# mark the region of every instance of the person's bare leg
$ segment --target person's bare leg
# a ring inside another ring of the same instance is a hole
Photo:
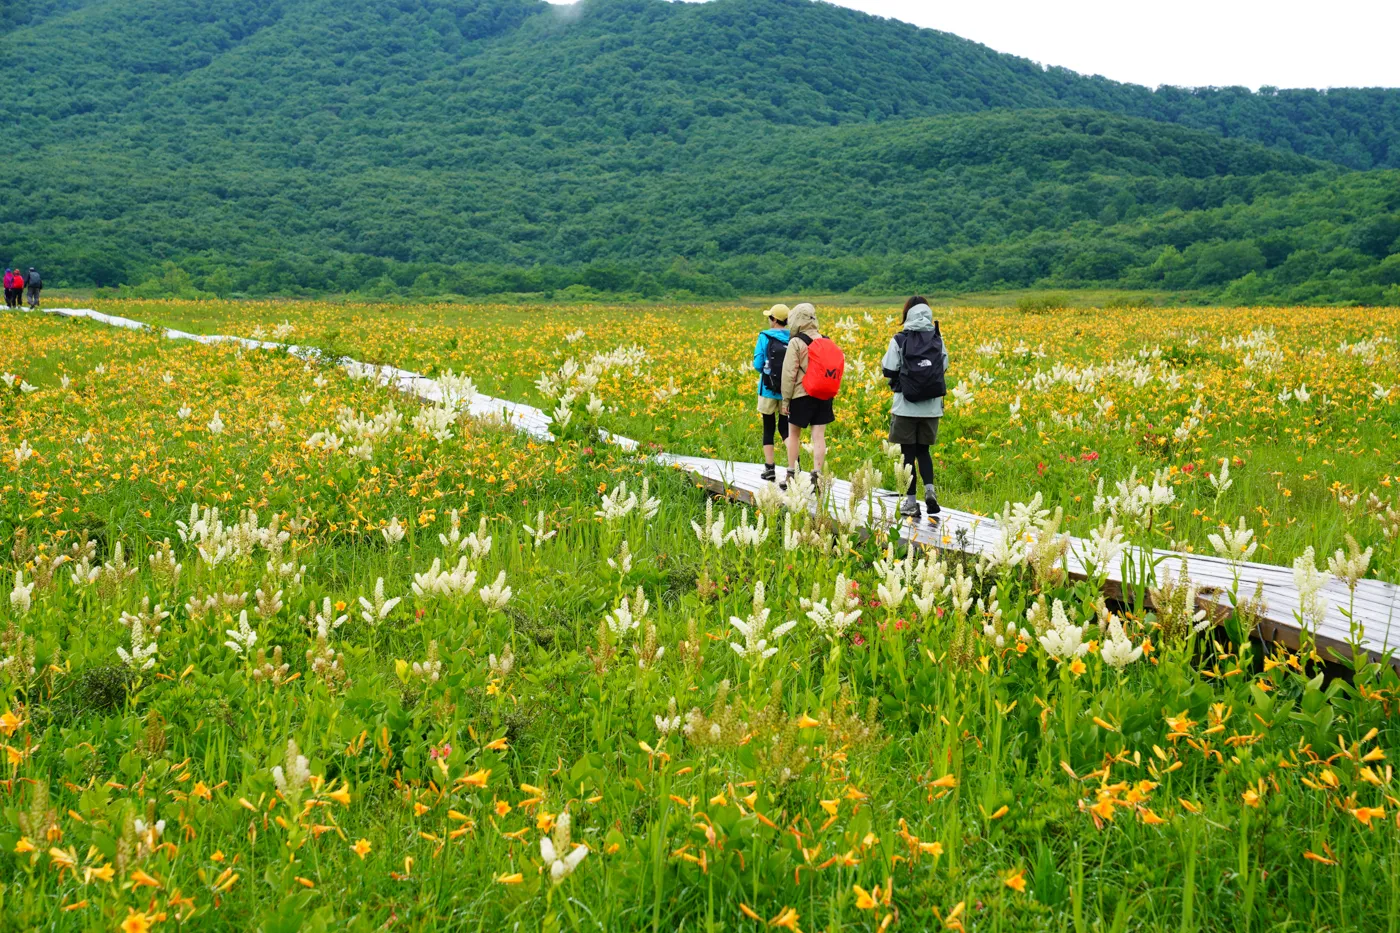
[[[763,450],[765,459],[765,465],[773,465],[775,462],[775,446],[772,444],[767,444],[763,446]]]
[[[825,434],[825,425],[812,425],[811,431],[814,465],[814,471],[821,474],[824,470],[824,464],[826,452]]]
[[[786,442],[788,461],[787,467],[790,475],[795,475],[800,467],[801,433],[801,429],[795,425],[790,424]]]

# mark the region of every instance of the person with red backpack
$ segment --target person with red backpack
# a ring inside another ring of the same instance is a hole
[[[882,360],[882,371],[894,393],[889,442],[900,445],[904,461],[911,471],[910,484],[900,510],[901,516],[917,519],[920,513],[916,493],[918,479],[922,476],[927,520],[932,523],[941,510],[935,494],[931,453],[931,447],[936,443],[946,390],[946,375],[949,358],[939,327],[925,298],[915,295],[905,303],[902,330],[893,337]]]
[[[775,304],[767,313],[769,327],[758,334],[754,351],[753,368],[760,374],[758,388],[758,409],[763,421],[763,450],[765,457],[765,468],[761,476],[764,481],[773,482],[776,478],[775,451],[775,435],[786,439],[788,432],[788,419],[780,410],[782,400],[781,387],[783,364],[789,341],[787,326],[789,308],[783,304]]]
[[[789,477],[799,470],[802,428],[810,428],[813,448],[814,468],[811,475],[813,486],[818,487],[826,453],[825,426],[835,421],[833,400],[839,391],[845,363],[843,354],[834,342],[820,334],[814,305],[804,302],[794,307],[789,316],[790,343],[784,360],[781,383],[782,409],[788,417],[789,427],[787,442]]]

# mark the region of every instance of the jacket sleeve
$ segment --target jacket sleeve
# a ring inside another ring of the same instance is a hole
[[[806,343],[795,334],[790,341],[784,359],[781,386],[781,393],[783,400],[792,401],[799,379],[799,371],[803,366],[807,352]],[[799,355],[804,359],[799,363]]]
[[[768,337],[765,333],[760,333],[756,341],[753,362],[753,369],[758,372],[762,373],[766,354]]]
[[[897,340],[892,337],[881,363],[883,374],[887,379],[893,379],[898,376],[900,367],[901,357]]]

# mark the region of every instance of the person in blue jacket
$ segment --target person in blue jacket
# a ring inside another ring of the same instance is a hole
[[[787,327],[789,308],[783,304],[775,304],[767,313],[769,327],[759,333],[755,346],[753,367],[759,374],[757,407],[763,421],[763,448],[765,459],[765,469],[761,475],[764,480],[771,482],[776,481],[775,446],[775,434],[785,439],[788,433],[788,419],[781,411],[781,383],[783,364],[790,336]]]

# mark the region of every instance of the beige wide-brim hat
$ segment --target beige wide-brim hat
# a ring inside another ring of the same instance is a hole
[[[779,303],[771,307],[766,313],[767,316],[777,321],[785,323],[788,319],[790,310],[787,305]]]

